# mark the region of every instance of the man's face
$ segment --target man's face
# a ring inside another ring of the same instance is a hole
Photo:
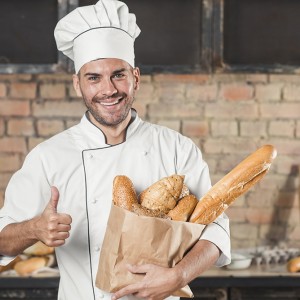
[[[91,118],[95,125],[110,126],[116,126],[126,119],[134,101],[135,93],[139,86],[140,78],[139,68],[133,69],[128,63],[122,60],[109,58],[107,59],[99,59],[85,64],[80,70],[80,75],[73,75],[73,82],[77,95],[82,97],[91,115]]]

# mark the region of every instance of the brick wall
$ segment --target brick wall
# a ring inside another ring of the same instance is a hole
[[[251,247],[268,243],[286,244],[290,246],[300,247],[299,173],[300,157],[300,77],[295,75],[238,74],[190,75],[159,74],[142,76],[142,84],[136,100],[135,106],[142,118],[172,128],[192,138],[202,150],[205,160],[209,163],[213,184],[221,178],[246,156],[263,144],[272,143],[278,150],[278,157],[266,177],[246,194],[238,199],[227,211],[231,221],[232,247]],[[21,165],[27,152],[40,142],[58,132],[78,122],[85,110],[81,100],[77,98],[73,90],[70,74],[44,74],[36,75],[25,74],[21,75],[0,75],[0,206],[3,201],[5,188],[11,176]]]

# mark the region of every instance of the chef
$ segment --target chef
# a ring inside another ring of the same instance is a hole
[[[163,299],[169,297],[174,291],[184,286],[212,265],[221,266],[230,262],[229,220],[224,214],[206,228],[192,250],[174,268],[165,268],[150,264],[137,266],[128,266],[129,272],[146,274],[142,281],[119,290],[113,295],[99,289],[95,285],[99,257],[112,201],[112,182],[116,175],[127,175],[133,182],[138,193],[160,179],[175,173],[185,175],[185,183],[199,199],[211,186],[208,166],[203,160],[201,152],[190,139],[172,130],[143,121],[132,107],[140,82],[140,72],[134,62],[134,41],[141,31],[136,24],[135,15],[130,13],[123,2],[111,0],[101,0],[94,5],[77,8],[59,21],[55,29],[55,36],[58,49],[74,61],[76,74],[73,75],[73,82],[77,95],[82,97],[87,109],[79,124],[58,134],[34,148],[27,156],[21,169],[13,175],[6,189],[4,206],[0,212],[0,264],[6,264],[26,248],[39,240],[50,246],[56,247],[56,254],[61,277],[60,281],[58,299],[63,300],[71,300],[132,298]]]

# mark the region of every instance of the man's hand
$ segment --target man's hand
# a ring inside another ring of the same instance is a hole
[[[57,212],[57,207],[59,199],[59,192],[56,187],[52,186],[51,189],[51,198],[43,212],[36,220],[36,229],[35,234],[37,239],[40,240],[50,247],[55,247],[63,245],[65,241],[69,236],[69,232],[71,228],[71,224],[72,220],[71,216],[67,214]]]
[[[164,299],[169,296],[175,291],[181,287],[180,276],[176,273],[174,268],[167,268],[158,266],[151,264],[146,264],[142,265],[127,265],[127,269],[132,273],[137,273],[145,275],[143,279],[136,283],[127,286],[123,288],[118,291],[112,296],[112,300],[115,300],[128,295],[132,294],[140,298],[156,300]]]

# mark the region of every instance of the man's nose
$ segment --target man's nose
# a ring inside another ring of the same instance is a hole
[[[101,82],[101,93],[106,96],[111,96],[118,92],[111,78],[103,78],[103,80]]]

